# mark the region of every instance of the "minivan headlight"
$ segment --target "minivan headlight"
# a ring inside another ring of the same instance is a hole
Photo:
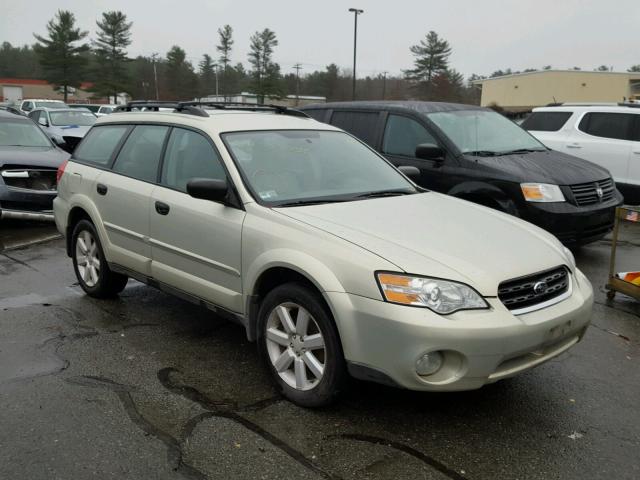
[[[378,272],[376,277],[382,293],[385,300],[391,303],[428,308],[437,313],[445,315],[461,310],[486,309],[490,307],[482,296],[472,288],[464,284],[447,280],[425,277],[383,272]]]
[[[559,186],[557,185],[537,183],[522,183],[520,186],[525,199],[530,202],[564,202],[565,198]]]

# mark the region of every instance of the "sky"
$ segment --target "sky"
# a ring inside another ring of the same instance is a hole
[[[577,66],[589,70],[604,64],[620,72],[640,62],[638,31],[640,27],[640,0],[281,0],[6,0],[0,14],[0,40],[19,45],[34,42],[33,33],[45,33],[46,23],[60,9],[68,9],[76,15],[77,24],[94,36],[96,20],[107,10],[122,10],[133,23],[130,55],[166,54],[172,45],[179,45],[187,51],[188,59],[196,66],[204,52],[216,57],[217,29],[227,23],[234,28],[233,64],[241,60],[246,66],[249,38],[254,32],[268,27],[276,32],[279,43],[274,55],[283,73],[293,72],[293,64],[302,63],[302,74],[321,69],[330,63],[350,69],[352,64],[354,19],[348,8],[353,7],[365,10],[358,20],[358,76],[376,75],[386,71],[393,75],[412,67],[413,61],[409,48],[420,41],[432,29],[448,41],[452,47],[451,66],[467,76],[473,73],[485,75],[499,69],[541,68],[546,65],[561,69]]]

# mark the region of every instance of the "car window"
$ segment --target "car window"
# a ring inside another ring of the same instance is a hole
[[[375,146],[375,139],[376,127],[379,116],[378,112],[335,111],[334,111],[330,123],[335,126],[349,132],[371,146]]]
[[[100,107],[99,111],[97,112],[105,114],[109,114],[113,112],[113,107]]]
[[[90,126],[94,124],[97,119],[95,115],[89,111],[69,110],[64,111],[51,111],[49,114],[51,120],[51,124],[55,126],[68,126],[72,125],[81,126]]]
[[[385,130],[383,144],[383,152],[387,154],[415,157],[415,150],[417,145],[426,143],[438,145],[436,139],[420,124],[416,121],[408,117],[391,114],[388,118]]]
[[[33,123],[33,122],[26,119],[20,121],[4,120],[0,121],[0,147],[5,146],[40,147],[51,147],[51,144],[44,132]]]
[[[28,115],[34,122],[38,122],[41,112],[42,111],[33,111],[28,114]]]
[[[573,113],[574,112],[534,112],[529,115],[529,117],[522,122],[521,127],[529,131],[543,131],[550,132],[559,131],[566,123]]]
[[[583,132],[595,136],[614,139],[627,140],[631,139],[631,130],[634,114],[599,112],[590,112],[585,115],[581,121],[578,128]]]
[[[23,105],[22,109],[25,111],[30,111],[33,109],[32,102],[24,102]]]
[[[632,140],[636,141],[640,141],[640,114],[635,114],[635,125],[634,132],[632,136]]]
[[[61,102],[46,101],[43,101],[39,102],[35,102],[36,107],[39,108],[58,108],[56,109],[64,108],[68,108],[68,107],[65,103]]]
[[[73,158],[82,161],[99,165],[106,166],[111,159],[116,148],[129,128],[129,126],[123,125],[110,125],[108,126],[101,126],[92,128],[74,151]]]
[[[186,192],[186,186],[188,181],[193,178],[225,179],[226,175],[219,156],[207,139],[202,135],[193,131],[180,128],[174,128],[168,142],[163,164],[161,183],[165,186]]]
[[[327,110],[325,109],[311,109],[309,110],[305,110],[305,113],[308,115],[312,118],[318,121],[323,122],[325,121],[325,117]]]
[[[141,125],[136,127],[127,139],[114,164],[112,171],[144,181],[151,182],[156,182],[158,169],[164,140],[169,128],[164,126],[148,125]]]

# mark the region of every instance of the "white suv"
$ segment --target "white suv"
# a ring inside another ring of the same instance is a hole
[[[521,125],[548,147],[563,152],[588,160],[608,169],[612,175],[618,188],[623,195],[626,203],[640,204],[640,104],[585,105],[581,104],[561,104],[561,105],[536,108],[528,118]]]
[[[107,297],[122,291],[130,277],[203,305],[244,325],[249,339],[255,340],[277,384],[288,398],[303,406],[319,406],[333,400],[347,375],[417,390],[445,391],[474,389],[529,369],[565,352],[583,337],[592,311],[593,293],[589,281],[576,267],[572,254],[547,232],[511,216],[455,198],[420,189],[371,148],[345,132],[282,107],[224,107],[206,111],[194,103],[176,105],[175,113],[147,112],[115,113],[98,120],[59,173],[58,195],[54,203],[56,226],[67,237],[67,248],[81,287],[92,297]]]

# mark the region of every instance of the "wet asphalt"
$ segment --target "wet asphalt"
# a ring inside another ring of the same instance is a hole
[[[51,224],[0,223],[0,356],[0,479],[330,479],[640,479],[640,303],[620,294],[611,302],[605,296],[610,244],[605,240],[575,251],[578,265],[591,280],[597,293],[592,325],[583,341],[564,355],[528,373],[470,392],[446,394],[417,393],[354,381],[338,404],[321,410],[304,410],[279,397],[242,328],[216,317],[208,311],[132,281],[118,300],[100,301],[84,296],[77,284],[61,239],[46,240],[56,234]],[[640,269],[640,225],[624,229],[617,270]]]

